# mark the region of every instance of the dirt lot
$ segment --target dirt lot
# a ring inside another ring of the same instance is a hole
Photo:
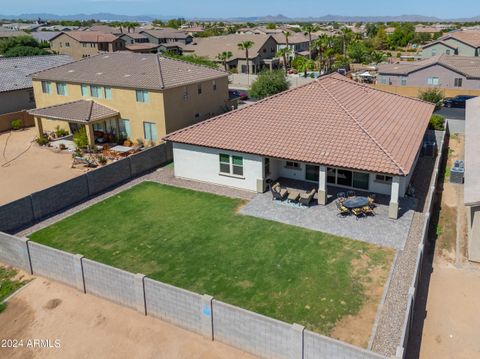
[[[25,196],[31,193],[51,186],[77,176],[84,172],[80,169],[71,169],[72,158],[70,153],[64,152],[56,153],[49,149],[39,147],[36,143],[32,142],[36,136],[34,128],[29,128],[22,131],[5,132],[0,134],[0,189],[0,205]]]
[[[6,309],[0,316],[0,339],[23,339],[26,347],[28,339],[50,339],[53,348],[30,349],[25,347],[14,349],[0,348],[0,358],[163,358],[174,359],[178,358],[217,359],[239,358],[244,359],[253,359],[253,356],[218,342],[213,342],[193,333],[179,328],[157,319],[143,316],[137,312],[91,295],[86,295],[70,287],[42,278],[36,278],[10,300]],[[55,348],[55,339],[59,339],[60,348]]]
[[[480,312],[478,308],[478,299],[480,295],[480,265],[469,263],[466,257],[466,240],[465,229],[466,213],[463,204],[463,189],[461,185],[450,184],[446,175],[442,193],[441,209],[437,226],[435,248],[431,248],[424,261],[421,281],[423,288],[420,288],[421,294],[417,301],[422,309],[415,312],[416,316],[413,335],[420,337],[414,339],[415,344],[411,346],[408,358],[465,359],[480,358],[480,342],[478,338],[478,323],[480,323]],[[455,135],[450,138],[448,169],[455,159],[463,159],[464,137]]]

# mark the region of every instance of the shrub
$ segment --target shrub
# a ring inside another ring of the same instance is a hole
[[[14,130],[18,130],[22,128],[23,126],[23,121],[20,119],[16,119],[18,120],[12,120],[10,123],[12,129]]]
[[[60,151],[61,150],[65,150],[66,149],[66,145],[63,143],[62,142],[59,146]]]
[[[73,140],[78,149],[79,148],[83,149],[88,147],[89,143],[88,144],[88,139],[85,127],[81,127],[73,136]]]
[[[46,136],[43,136],[36,138],[37,145],[38,143],[40,146],[44,146],[48,144],[49,142],[48,138]]]
[[[69,133],[68,131],[64,129],[59,127],[60,126],[56,126],[55,129],[55,134],[57,138],[59,137],[63,137],[68,135]]]
[[[443,91],[437,88],[430,88],[419,92],[418,98],[427,102],[433,103],[435,106],[435,111],[439,110],[442,106],[442,104],[444,96]]]
[[[434,130],[443,130],[445,129],[444,125],[445,119],[443,116],[436,114],[435,114],[431,116],[431,117],[428,128]]]
[[[264,71],[259,74],[257,78],[252,84],[249,93],[251,97],[258,99],[262,99],[269,96],[285,91],[289,88],[289,84],[282,70],[277,70],[275,71]]]
[[[102,165],[106,165],[107,163],[107,158],[104,156],[103,155],[99,155],[97,158],[99,164]]]

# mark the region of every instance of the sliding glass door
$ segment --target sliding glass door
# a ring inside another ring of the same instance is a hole
[[[347,187],[351,187],[359,189],[368,190],[369,188],[369,173],[361,172],[356,172],[348,170],[342,169],[331,168],[327,168],[327,183]]]

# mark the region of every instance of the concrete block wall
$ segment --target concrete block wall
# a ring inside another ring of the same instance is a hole
[[[266,358],[279,358],[290,359],[290,344],[292,326],[286,323],[221,302],[213,299],[213,317],[214,339],[244,350],[253,354]]]
[[[384,358],[383,356],[361,348],[327,337],[318,334],[307,330],[304,330],[304,359],[326,359],[324,358],[333,359],[380,359]]]
[[[5,233],[0,232],[0,262],[20,268],[27,271],[27,272],[31,273],[31,269],[27,241],[26,239],[12,236]]]
[[[169,285],[145,277],[145,289],[146,307],[147,315],[151,315],[185,328],[196,332],[202,334],[201,318],[202,314],[202,296],[198,294]]]
[[[28,244],[32,267],[32,272],[37,275],[41,275],[61,282],[74,287],[77,287],[77,278],[75,270],[75,256],[72,254],[33,242],[29,241]]]
[[[0,231],[11,233],[17,230],[83,201],[106,190],[153,169],[157,168],[173,159],[171,144],[166,143],[145,150],[134,155],[56,185],[4,205],[0,207]]]
[[[137,301],[137,297],[135,289],[135,285],[136,275],[119,269],[84,258],[82,261],[85,286],[86,293],[91,293],[110,300],[117,303],[136,309],[138,308]],[[143,297],[139,300],[143,301]]]

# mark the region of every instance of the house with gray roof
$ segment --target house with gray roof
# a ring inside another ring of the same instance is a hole
[[[422,51],[422,58],[429,58],[444,54],[452,56],[454,55],[461,56],[479,56],[480,46],[480,31],[476,30],[457,30],[449,33],[435,41],[429,43],[423,46]]]
[[[417,87],[421,88],[436,87],[444,89],[469,90],[480,90],[480,57],[456,56],[441,55],[414,62],[402,62],[391,64],[383,64],[378,66],[378,83],[383,85],[398,86]]]
[[[32,84],[32,80],[29,76],[31,73],[44,70],[68,63],[74,60],[67,55],[46,55],[44,56],[18,57],[12,58],[0,58],[0,71],[1,75],[0,88],[0,114],[15,112],[36,107]]]

